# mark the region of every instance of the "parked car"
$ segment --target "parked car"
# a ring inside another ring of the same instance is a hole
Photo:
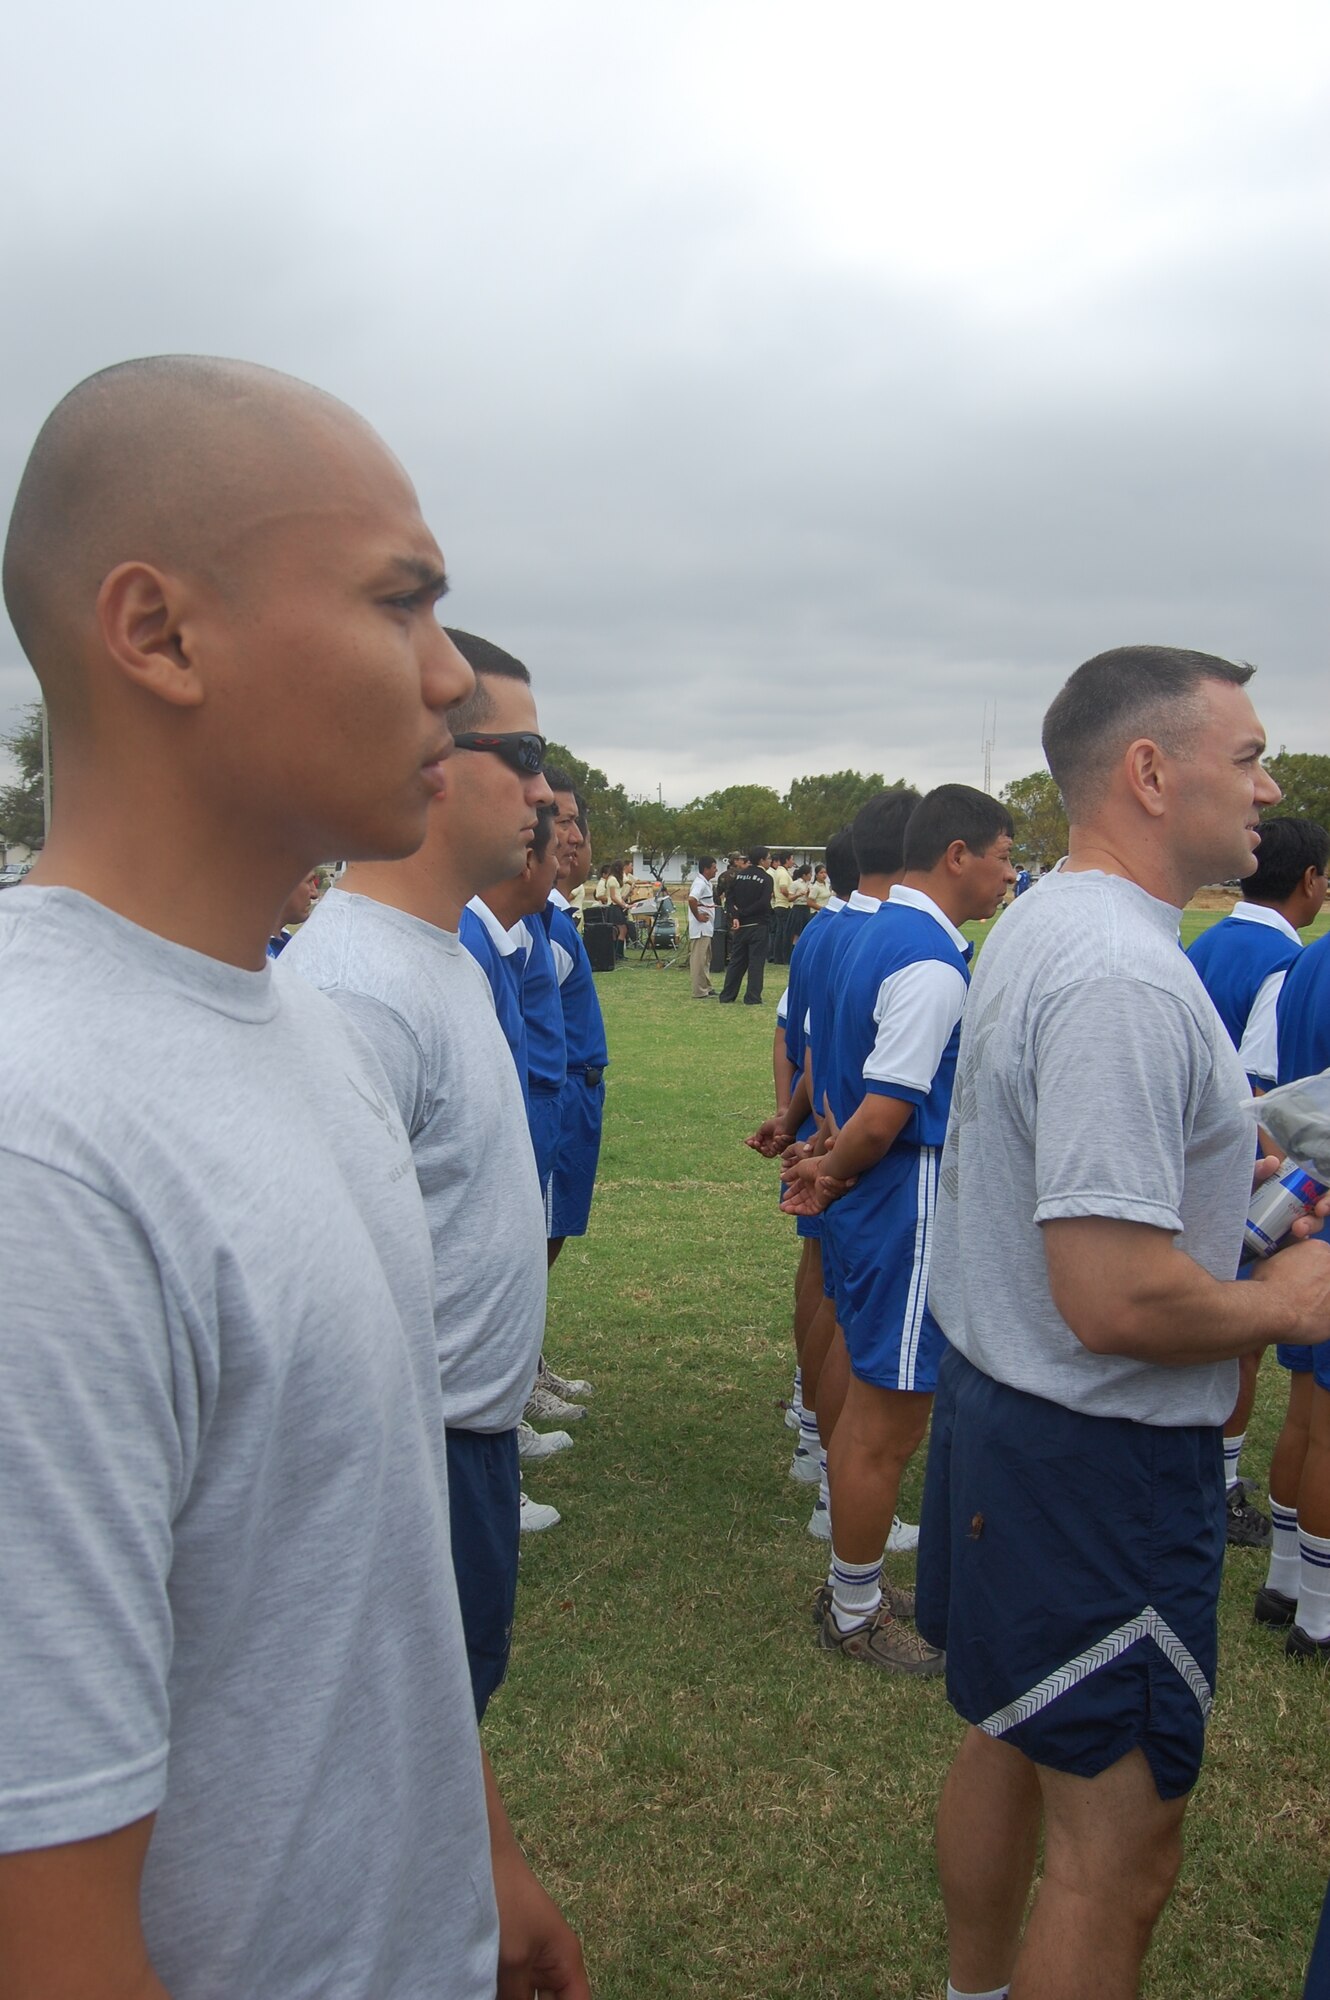
[[[0,870],[0,889],[15,886],[23,880],[33,865],[31,861],[9,864]]]

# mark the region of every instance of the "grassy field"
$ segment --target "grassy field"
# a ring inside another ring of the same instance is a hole
[[[945,1989],[944,1935],[930,1856],[932,1806],[958,1730],[940,1683],[902,1683],[817,1653],[807,1607],[826,1557],[803,1532],[813,1495],[785,1477],[792,1443],[776,1407],[790,1387],[793,1225],[776,1213],[773,1171],[740,1143],[769,1108],[773,1008],[785,974],[772,969],[763,1010],[697,1006],[683,974],[629,965],[599,979],[613,1056],[601,1177],[589,1237],[570,1243],[553,1275],[548,1352],[555,1368],[593,1377],[598,1389],[573,1451],[531,1471],[529,1491],[563,1510],[561,1527],[525,1541],[512,1672],[485,1722],[486,1742],[526,1849],[582,1935],[599,2000],[772,2000],[788,1994],[847,2000],[941,1995]],[[1206,1768],[1193,1803],[1184,1876],[1158,1934],[1143,1990],[1161,2000],[1292,2000],[1300,1984],[1330,1860],[1325,1677],[1285,1662],[1280,1638],[1251,1623],[1251,1597],[1265,1574],[1262,1554],[1230,1552],[1222,1608],[1221,1673]],[[1285,1391],[1282,1370],[1267,1362],[1243,1467],[1260,1495]],[[917,1520],[920,1464],[908,1475],[901,1512]]]

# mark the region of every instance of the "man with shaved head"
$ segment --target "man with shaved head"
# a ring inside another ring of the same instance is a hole
[[[523,1863],[479,1747],[452,1572],[430,1244],[407,1140],[380,1063],[353,1023],[301,980],[274,981],[265,947],[293,885],[325,856],[398,858],[418,847],[451,744],[443,713],[472,689],[472,674],[435,620],[444,564],[403,470],[363,421],[328,395],[256,366],[180,357],[127,363],[83,382],[46,421],[20,483],[4,557],[5,602],[49,705],[55,814],[40,865],[0,911],[0,1005],[5,1021],[0,1201],[23,1225],[0,1349],[0,1683],[7,1722],[0,1757],[0,1980],[7,1995],[357,1997],[587,1995],[577,1941]]]

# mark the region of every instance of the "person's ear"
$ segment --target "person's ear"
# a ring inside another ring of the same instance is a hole
[[[1127,783],[1133,797],[1151,817],[1159,817],[1164,813],[1166,784],[1165,754],[1158,745],[1149,739],[1139,739],[1128,746],[1122,761]]]
[[[196,660],[188,591],[183,582],[148,564],[136,561],[120,564],[105,577],[97,597],[96,614],[103,645],[123,675],[143,691],[177,707],[199,707],[205,695]]]

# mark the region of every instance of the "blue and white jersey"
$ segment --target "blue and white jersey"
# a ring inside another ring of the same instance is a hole
[[[1278,1003],[1278,1084],[1289,1083],[1330,1068],[1330,933],[1302,949],[1284,979]]]
[[[836,1122],[843,1127],[869,1093],[902,1099],[915,1108],[891,1149],[838,1204],[846,1210],[875,1206],[883,1189],[915,1171],[906,1155],[942,1145],[946,1135],[964,1002],[968,988],[970,945],[928,896],[899,884],[879,911],[859,927],[841,961],[830,1043],[821,1062],[827,1096]]]
[[[603,1016],[585,946],[571,915],[571,905],[556,889],[550,898],[550,935],[563,1013],[568,1074],[582,1074],[588,1069],[604,1070],[609,1060]]]
[[[842,899],[831,896],[816,921],[810,921],[796,941],[791,955],[788,984],[778,1010],[778,1019],[784,1025],[787,1056],[797,1075],[804,1067],[806,1050],[810,1046],[809,1023],[811,994],[821,978],[822,964],[833,932],[834,920],[848,907]],[[801,1141],[809,1138],[815,1128],[816,1118],[811,1114],[801,1123],[797,1136]]]
[[[512,935],[519,949],[521,1009],[526,1032],[528,1086],[532,1094],[558,1095],[567,1079],[567,1058],[564,1016],[550,930],[552,911],[547,907],[513,928]]]
[[[527,1037],[521,1002],[522,965],[518,944],[480,897],[473,897],[462,912],[458,930],[459,940],[483,970],[493,995],[496,1016],[513,1057],[524,1096],[529,1100]]]
[[[880,899],[864,894],[856,889],[847,900],[834,925],[825,937],[819,954],[818,979],[810,983],[804,1030],[813,1051],[813,1101],[815,1110],[820,1114],[825,1092],[824,1057],[818,1052],[830,1049],[833,1035],[840,967],[861,926],[882,907]]]
[[[1187,953],[1255,1087],[1269,1087],[1277,1076],[1276,1009],[1285,975],[1303,949],[1298,933],[1278,911],[1261,904],[1239,903],[1229,915],[1194,939]]]

